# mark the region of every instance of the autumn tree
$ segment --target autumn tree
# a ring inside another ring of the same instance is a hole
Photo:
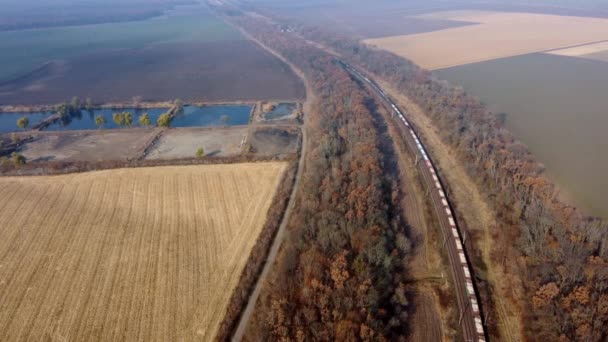
[[[115,112],[117,113],[113,113],[112,117],[115,124],[120,128],[124,126],[125,124],[125,117],[124,113],[120,112]]]
[[[144,113],[139,116],[139,125],[143,127],[147,127],[151,125],[151,121],[148,113]]]
[[[17,121],[17,126],[21,129],[25,130],[29,125],[29,119],[25,116],[20,118]]]
[[[164,113],[159,116],[157,120],[157,125],[160,127],[164,127],[168,128],[171,126],[172,116],[168,113]]]
[[[123,115],[124,119],[124,123],[127,127],[131,127],[133,123],[133,118],[132,113],[128,112],[124,112]]]
[[[100,115],[96,115],[98,116],[95,116],[95,122],[96,126],[100,129],[106,124],[106,120],[104,116]]]
[[[204,157],[205,156],[205,152],[203,148],[201,147],[197,149],[196,153],[196,157],[200,159]]]

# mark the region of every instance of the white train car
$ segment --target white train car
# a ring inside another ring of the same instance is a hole
[[[459,257],[462,264],[466,264],[466,258],[463,252],[459,252]]]

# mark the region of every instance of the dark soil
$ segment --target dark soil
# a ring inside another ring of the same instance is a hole
[[[298,132],[294,131],[277,128],[259,128],[251,136],[249,142],[254,152],[261,155],[280,155],[291,154],[297,152],[298,144]]]
[[[235,40],[204,43],[176,43],[152,45],[142,49],[137,49],[97,52],[63,61],[51,63],[27,76],[8,83],[0,84],[0,104],[6,105],[27,104],[33,105],[58,103],[76,96],[83,98],[91,97],[95,102],[112,102],[127,101],[138,95],[148,101],[163,101],[178,98],[188,101],[212,101],[301,99],[306,96],[303,85],[286,65],[249,41]]]

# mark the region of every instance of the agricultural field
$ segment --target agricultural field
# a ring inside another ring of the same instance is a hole
[[[57,176],[0,178],[0,317],[0,340],[144,340],[149,341],[210,340],[214,337],[250,252],[264,224],[269,207],[286,163],[265,163],[123,169]]]
[[[608,136],[604,130],[608,125],[606,111],[608,100],[605,93],[608,77],[608,63],[589,59],[539,53],[464,65],[435,71],[439,77],[462,85],[467,92],[478,97],[495,113],[506,113],[506,124],[516,137],[526,144],[546,168],[549,175],[560,186],[562,195],[588,213],[606,218],[608,214],[608,202],[604,195],[608,190],[608,183],[604,180],[608,170],[608,156],[605,152],[608,147]]]
[[[608,145],[603,130],[607,123],[605,116],[608,104],[603,93],[608,77],[608,16],[603,12],[592,13],[583,11],[547,9],[541,7],[526,13],[523,8],[479,5],[461,8],[438,5],[434,10],[429,2],[428,7],[410,8],[406,15],[422,20],[439,20],[468,24],[462,26],[417,32],[407,32],[363,39],[368,43],[403,56],[428,69],[434,70],[437,76],[456,84],[461,84],[468,93],[478,97],[496,113],[505,113],[507,126],[543,163],[549,176],[559,185],[562,198],[582,209],[586,213],[608,218],[608,203],[602,196],[608,189],[603,187],[608,161],[603,152]],[[375,10],[370,9],[370,18],[383,12],[390,23],[396,13],[405,14],[401,10],[387,11],[388,5],[384,3]],[[347,11],[345,15],[336,15],[336,22],[353,15]],[[366,16],[360,8],[357,15]],[[385,24],[388,33],[392,24]],[[605,17],[589,17],[595,14]]]
[[[304,97],[304,87],[287,66],[245,38],[233,28],[212,15],[201,5],[191,10],[172,12],[164,16],[139,21],[0,32],[0,39],[3,43],[3,52],[0,56],[0,104],[8,105],[23,104],[55,104],[77,96],[84,98],[91,97],[96,103],[128,101],[137,96],[150,101],[163,101],[179,98],[191,101],[203,101],[299,99]]]
[[[38,68],[46,62],[54,60],[63,60],[69,57],[92,53],[107,50],[138,49],[152,44],[191,41],[196,41],[200,43],[228,40],[242,39],[236,31],[208,13],[201,9],[193,15],[156,18],[140,21],[101,24],[0,32],[0,39],[3,43],[4,52],[0,57],[0,81],[8,81],[24,75]]]
[[[414,17],[415,15],[439,8],[453,8],[454,5],[444,3],[438,4],[431,4],[427,2],[403,1],[399,2],[391,1],[376,1],[372,2],[359,0],[345,2],[337,1],[323,1],[289,2],[277,0],[264,0],[251,2],[281,16],[294,17],[310,25],[323,27],[362,39],[427,32],[468,25],[469,23],[450,20]]]
[[[421,66],[431,70],[535,52],[539,52],[608,40],[608,19],[527,13],[480,11],[449,11],[421,15],[420,18],[426,18],[459,21],[478,24],[424,33],[393,36],[364,40],[370,44],[385,49],[412,60]]]
[[[195,4],[194,0],[156,0],[152,2],[145,0],[91,0],[74,2],[69,0],[57,0],[41,2],[31,2],[19,0],[3,0],[0,15],[0,30],[13,30],[33,28],[64,26],[70,25],[141,20],[162,15],[169,10],[175,10],[177,6],[191,5]]]

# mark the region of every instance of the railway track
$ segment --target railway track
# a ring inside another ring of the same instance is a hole
[[[408,147],[416,157],[417,165],[429,194],[433,208],[440,226],[444,240],[442,245],[446,248],[450,266],[450,272],[452,276],[455,289],[459,312],[459,323],[462,329],[464,341],[470,342],[483,342],[487,341],[486,329],[483,323],[478,294],[473,276],[473,270],[469,262],[463,243],[466,236],[459,228],[448,198],[441,181],[438,176],[437,171],[414,127],[406,118],[403,112],[374,81],[363,73],[347,63],[340,61],[344,68],[353,76],[374,92],[388,107],[398,121]]]

